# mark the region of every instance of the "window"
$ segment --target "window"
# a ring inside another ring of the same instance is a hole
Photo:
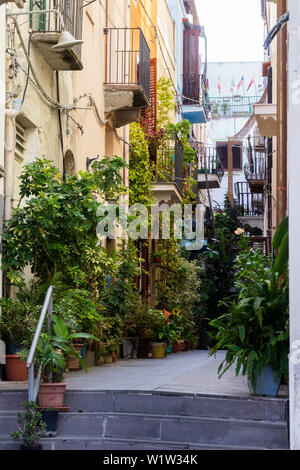
[[[25,130],[17,121],[16,124],[16,143],[15,154],[15,158],[21,165],[24,159],[24,155],[26,148],[26,135]]]
[[[233,170],[236,171],[241,171],[242,169],[242,142],[239,142],[234,144],[232,148],[233,160]],[[217,155],[221,162],[224,168],[224,170],[228,170],[228,142],[218,142],[216,143],[217,151]]]
[[[24,161],[25,157],[26,147],[26,131],[20,123],[16,121],[16,141],[14,159],[14,187],[13,196],[14,204],[18,203],[20,195],[19,194],[19,178],[21,175]]]

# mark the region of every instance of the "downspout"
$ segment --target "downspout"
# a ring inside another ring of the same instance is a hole
[[[268,183],[269,188],[268,189],[268,194],[267,198],[268,202],[268,213],[267,217],[268,223],[268,228],[267,235],[269,239],[270,251],[272,253],[272,229],[273,225],[272,206],[272,179],[273,157],[273,139],[268,137],[267,150],[268,154],[267,161]],[[273,100],[273,72],[272,67],[268,67],[268,104],[272,104]]]
[[[278,226],[282,220],[286,217],[287,211],[287,64],[287,26],[285,25],[279,33],[277,41],[277,66],[278,70],[277,85],[278,130],[277,135],[277,166],[276,170],[277,180],[277,186],[276,190],[277,194],[276,217],[276,225]],[[278,0],[277,9],[277,16],[280,17],[287,11],[287,4],[286,0]]]
[[[62,123],[61,114],[61,110],[58,106],[57,111],[58,115],[59,133],[60,142],[62,155],[63,178],[64,183],[66,180],[66,173],[65,162],[64,147],[63,134]],[[56,71],[56,84],[57,98],[57,102],[60,103],[60,97],[59,78],[59,73],[60,72]]]
[[[4,220],[6,221],[10,219],[12,215],[13,199],[14,177],[14,158],[16,143],[16,117],[19,111],[12,109],[5,109],[5,145],[4,160],[5,166],[4,189]]]

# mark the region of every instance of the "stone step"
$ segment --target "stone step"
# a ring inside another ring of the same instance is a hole
[[[167,442],[175,442],[180,446],[186,446],[191,444],[204,445],[255,447],[270,448],[288,448],[288,430],[287,423],[280,421],[261,421],[213,418],[199,418],[174,415],[158,415],[131,413],[78,413],[71,412],[59,414],[58,437],[62,439],[76,436],[84,440],[92,441],[96,439],[118,439],[145,440],[156,443]],[[1,413],[0,418],[0,436],[9,438],[11,432],[15,430],[16,420],[12,413]]]
[[[121,412],[166,415],[173,415],[197,417],[211,417],[275,421],[286,421],[288,414],[288,400],[284,398],[244,397],[233,397],[211,396],[165,392],[111,391],[77,391],[67,390],[65,397],[65,406],[70,406],[70,411],[99,412]],[[21,410],[23,402],[27,400],[27,391],[8,391],[0,391],[0,411]]]
[[[70,407],[70,411],[101,412],[117,412],[138,413],[164,415],[174,415],[196,417],[209,417],[242,419],[276,421],[286,421],[288,414],[288,400],[280,398],[248,397],[241,398],[237,397],[208,396],[192,394],[174,393],[169,392],[103,391],[67,391],[65,399],[65,405]]]
[[[178,443],[169,441],[165,442],[155,442],[148,440],[124,439],[97,438],[87,440],[77,436],[68,436],[67,438],[55,437],[57,438],[42,439],[43,450],[88,450],[92,451],[101,450],[154,450],[236,450],[287,450],[280,448],[273,448],[233,446],[225,445],[196,444],[192,443],[179,445]],[[19,443],[15,441],[6,439],[0,437],[0,451],[5,450],[19,450]]]

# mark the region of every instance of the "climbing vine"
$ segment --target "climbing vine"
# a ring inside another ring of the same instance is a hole
[[[148,207],[152,204],[153,200],[151,184],[152,185],[153,171],[149,155],[148,144],[146,140],[144,132],[139,123],[133,123],[130,127],[130,161],[129,184],[129,199],[131,205],[137,203],[142,204]]]

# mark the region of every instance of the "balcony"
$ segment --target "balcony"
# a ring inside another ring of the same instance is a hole
[[[191,124],[207,123],[209,102],[208,104],[208,95],[206,89],[205,79],[203,75],[185,74],[183,76],[183,113],[184,119],[188,119]]]
[[[83,66],[81,60],[81,45],[75,47],[70,49],[60,50],[53,50],[52,47],[58,43],[62,29],[61,22],[59,16],[54,13],[42,13],[36,14],[30,16],[30,27],[33,32],[31,38],[32,42],[48,64],[54,70],[82,70]],[[72,2],[65,0],[51,0],[35,1],[31,0],[29,7],[31,11],[36,11],[50,9],[55,9],[61,12],[63,16],[66,30],[70,32],[76,39],[82,39],[83,5],[83,0],[75,0]]]
[[[159,203],[167,203],[171,205],[182,201],[184,167],[183,160],[183,148],[181,143],[176,134],[173,134],[164,140],[157,152],[155,165],[155,170],[153,188],[153,192],[155,197]]]
[[[106,77],[104,86],[105,108],[105,113],[114,113],[115,117],[115,123],[117,128],[140,120],[141,109],[150,105],[150,49],[140,28],[111,28],[103,30],[106,36]]]
[[[270,138],[277,135],[277,104],[255,104],[254,107],[254,114],[256,119],[260,134],[263,136]]]
[[[222,164],[218,156],[217,157],[216,147],[212,146],[204,145],[202,143],[198,143],[198,152],[197,150],[198,158],[198,189],[219,189],[221,186],[221,182],[224,175],[224,169]]]
[[[222,119],[240,117],[244,117],[248,118],[252,116],[254,111],[254,104],[258,103],[260,99],[260,96],[255,96],[243,97],[239,95],[228,97],[210,97],[209,102],[210,102],[211,116],[212,119]]]
[[[264,194],[255,194],[251,193],[249,185],[247,182],[239,182],[235,184],[235,193],[237,199],[235,203],[235,208],[238,214],[238,219],[248,232],[255,232],[256,235],[260,235],[263,234],[264,228],[265,199]]]
[[[267,169],[266,158],[267,150],[264,143],[264,139],[260,137],[260,140],[254,139],[254,143],[252,146],[251,140],[253,139],[249,139],[248,147],[247,151],[248,157],[248,161],[245,165],[244,170],[246,179],[249,185],[251,193],[255,194],[264,193],[264,187],[268,184],[267,175]]]

